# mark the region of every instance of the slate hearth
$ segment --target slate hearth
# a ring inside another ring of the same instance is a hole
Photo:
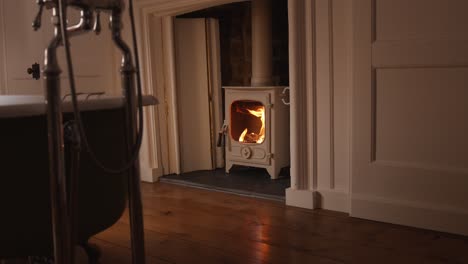
[[[284,201],[285,197],[285,191],[290,185],[289,169],[283,169],[280,175],[283,176],[278,179],[272,180],[265,169],[239,166],[234,166],[229,174],[225,173],[224,169],[220,169],[207,171],[199,171],[175,175],[167,175],[160,178],[161,182],[171,183],[200,188],[226,192],[255,197],[280,201]]]

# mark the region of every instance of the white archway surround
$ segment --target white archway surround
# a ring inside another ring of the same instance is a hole
[[[291,187],[286,192],[286,204],[310,209],[321,208],[349,212],[350,147],[351,89],[352,14],[350,0],[289,0],[289,57],[291,111]],[[163,173],[161,166],[163,159],[168,159],[165,164],[169,163],[175,172],[179,172],[178,153],[173,157],[167,157],[168,153],[161,141],[166,141],[178,147],[176,113],[175,75],[172,16],[217,5],[243,1],[237,0],[139,0],[136,4],[136,13],[139,22],[140,50],[143,72],[145,93],[155,95],[160,101],[158,108],[146,113],[148,123],[147,130],[147,148],[143,149],[142,164],[143,180],[154,181]],[[158,133],[157,124],[167,119],[173,125]]]

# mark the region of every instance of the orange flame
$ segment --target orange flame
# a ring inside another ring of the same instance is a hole
[[[248,131],[247,127],[242,133],[239,138],[239,142],[244,142],[245,135],[246,135]]]
[[[254,110],[247,109],[249,113],[261,119],[262,125],[260,131],[257,133],[250,132],[249,137],[252,140],[247,140],[248,143],[257,143],[259,144],[263,142],[265,138],[265,107],[262,106]],[[240,136],[239,138],[239,142],[244,142],[248,131],[247,127]]]

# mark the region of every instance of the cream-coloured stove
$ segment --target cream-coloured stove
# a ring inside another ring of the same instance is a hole
[[[278,178],[281,168],[288,166],[290,161],[289,116],[289,106],[285,104],[286,91],[285,87],[271,86],[257,87],[223,87],[225,90],[225,113],[228,126],[226,139],[226,172],[229,172],[233,165],[239,165],[264,168],[268,171],[272,180]]]

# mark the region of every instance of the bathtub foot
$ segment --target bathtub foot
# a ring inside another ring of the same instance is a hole
[[[97,245],[91,244],[87,242],[80,245],[85,251],[87,255],[89,264],[95,264],[99,263],[99,260],[101,256],[101,252]]]

